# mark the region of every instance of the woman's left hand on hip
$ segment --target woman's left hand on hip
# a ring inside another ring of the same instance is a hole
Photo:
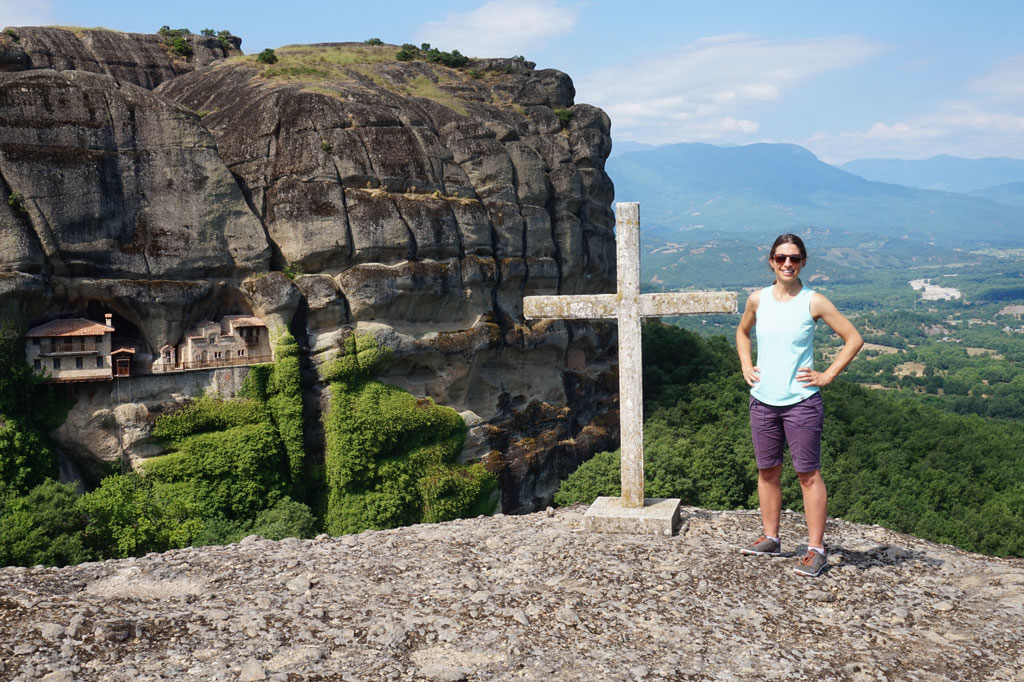
[[[806,386],[824,387],[831,383],[832,379],[828,374],[815,371],[811,368],[805,367],[799,369],[796,375],[796,379]]]

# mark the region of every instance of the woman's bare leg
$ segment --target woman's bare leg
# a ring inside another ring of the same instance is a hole
[[[782,464],[766,469],[759,469],[758,486],[759,503],[764,531],[765,535],[778,538],[782,503],[781,484],[781,478]]]
[[[827,490],[819,469],[814,471],[802,473],[798,472],[798,476],[801,484],[806,518],[808,529],[809,546],[824,548],[823,539],[827,516]],[[762,502],[762,515],[764,514]]]

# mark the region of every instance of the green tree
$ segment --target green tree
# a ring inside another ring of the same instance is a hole
[[[52,385],[43,383],[42,378],[35,375],[25,360],[24,349],[24,331],[7,321],[0,323],[0,499],[7,494],[22,494],[49,478],[57,478],[58,466],[56,453],[45,433],[63,423],[71,402],[55,394]]]
[[[169,533],[157,500],[152,493],[152,481],[148,478],[132,473],[121,475],[113,475],[103,479],[99,487],[83,496],[78,504],[89,520],[82,534],[86,546],[100,558],[120,558],[140,555],[153,551],[163,551],[170,547]]]
[[[86,523],[85,514],[79,509],[74,484],[61,484],[51,479],[33,488],[26,494],[9,499],[0,512],[0,565],[33,566],[37,564],[63,566],[89,560],[94,557],[83,541],[83,533]]]

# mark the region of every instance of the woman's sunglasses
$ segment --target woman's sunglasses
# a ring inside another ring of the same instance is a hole
[[[799,264],[804,260],[804,256],[797,254],[798,255],[781,254],[777,254],[773,256],[774,261],[779,265],[784,265],[787,259],[791,260],[795,264]]]

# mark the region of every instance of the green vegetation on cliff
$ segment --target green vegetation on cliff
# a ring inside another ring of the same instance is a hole
[[[0,337],[0,419],[0,565],[64,564],[132,556],[184,546],[233,542],[251,533],[270,538],[309,537],[323,528],[335,534],[421,522],[435,522],[488,511],[497,480],[480,465],[455,465],[465,437],[465,425],[458,413],[374,380],[390,354],[371,337],[348,337],[344,350],[323,369],[333,403],[326,419],[328,446],[326,464],[308,459],[304,442],[302,394],[298,346],[289,333],[277,340],[275,363],[251,367],[238,399],[226,400],[205,396],[157,419],[153,434],[167,445],[167,454],[144,461],[141,472],[117,473],[104,478],[97,488],[79,497],[74,486],[56,483],[56,459],[44,432],[62,421],[67,407],[52,399],[52,386],[40,383],[23,360],[23,336],[12,331]]]
[[[957,415],[911,400],[866,389],[841,379],[822,390],[827,411],[822,446],[822,469],[830,492],[829,514],[849,521],[878,524],[929,539],[988,554],[1024,556],[1024,424]],[[747,413],[748,390],[737,370],[735,352],[722,336],[703,341],[691,332],[667,326],[646,325],[644,331],[645,385],[645,471],[651,495],[679,497],[687,504],[711,508],[757,507],[756,474]],[[555,499],[560,505],[589,501],[599,495],[619,494],[618,453],[603,453],[584,464],[564,482]],[[784,504],[802,510],[799,482],[788,464],[783,475]]]
[[[325,529],[333,534],[357,532],[369,528],[386,528],[413,523],[444,521],[482,511],[497,482],[479,463],[467,466],[453,464],[463,445],[466,429],[463,420],[453,409],[436,405],[430,398],[418,399],[395,387],[371,379],[387,360],[387,352],[370,336],[352,336],[347,339],[344,350],[325,369],[325,379],[331,385],[331,408],[325,420],[327,439],[326,472],[328,495]]]
[[[53,385],[43,383],[24,360],[24,331],[6,322],[0,325],[0,504],[6,496],[26,493],[32,487],[57,476],[57,454],[45,433],[63,422],[70,407],[70,401],[55,394]]]

